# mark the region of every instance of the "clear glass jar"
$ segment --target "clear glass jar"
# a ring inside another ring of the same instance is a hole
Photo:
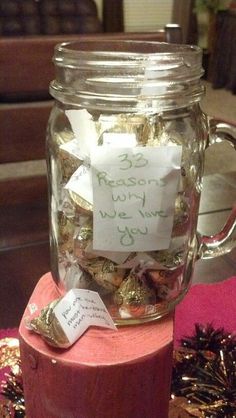
[[[229,251],[235,244],[233,228],[235,224],[235,212],[230,218],[224,232],[213,237],[201,237],[196,230],[201,190],[205,148],[220,136],[234,143],[233,131],[229,131],[230,127],[209,120],[198,105],[205,91],[200,80],[202,73],[202,54],[198,47],[151,42],[129,41],[92,41],[59,44],[55,49],[54,61],[56,70],[56,79],[51,83],[50,91],[55,100],[48,127],[48,165],[50,193],[52,274],[62,293],[72,288],[86,288],[98,292],[116,323],[125,325],[153,320],[165,315],[183,298],[189,286],[195,261],[200,257],[212,257]]]

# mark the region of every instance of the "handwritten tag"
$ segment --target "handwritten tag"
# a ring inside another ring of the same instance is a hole
[[[91,326],[96,326],[108,328],[115,330],[117,329],[98,293],[96,292],[83,289],[71,289],[54,308],[54,313],[62,328],[71,344],[72,344]]]
[[[83,160],[87,158],[90,154],[92,148],[97,144],[98,136],[96,130],[95,123],[92,118],[92,117],[86,109],[80,109],[78,110],[67,110],[65,113],[68,118],[72,128],[72,130],[75,136],[76,141],[79,147],[78,151],[79,153],[79,158]]]
[[[169,248],[173,224],[174,206],[180,175],[180,167],[182,151],[182,146],[161,146],[156,148],[150,147],[122,148],[96,147],[91,158],[94,210],[94,225],[93,250],[118,251],[149,251]]]
[[[92,174],[91,169],[89,166],[82,164],[75,172],[72,176],[68,182],[65,187],[65,189],[69,190],[77,194],[85,200],[90,203],[93,204],[93,199],[92,178]]]

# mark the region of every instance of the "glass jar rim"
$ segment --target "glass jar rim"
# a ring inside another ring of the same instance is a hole
[[[148,59],[154,60],[173,59],[180,58],[197,60],[201,59],[202,53],[201,48],[195,45],[181,44],[152,41],[132,40],[120,40],[109,39],[105,40],[88,40],[64,42],[56,45],[55,48],[54,61],[56,65],[68,64],[77,63],[81,65],[82,61],[89,58],[90,66],[91,64],[91,60],[98,60],[105,57],[107,59],[116,61],[121,59],[123,62],[128,61],[136,62],[140,65],[140,61]]]
[[[66,42],[55,46],[54,63],[56,67],[56,79],[49,85],[52,96],[64,102],[70,102],[102,108],[109,108],[112,102],[119,111],[125,103],[127,108],[132,109],[142,106],[171,108],[200,100],[204,90],[200,84],[200,78],[203,74],[202,65],[202,51],[200,47],[184,44],[172,44],[153,41],[127,40],[89,40]]]

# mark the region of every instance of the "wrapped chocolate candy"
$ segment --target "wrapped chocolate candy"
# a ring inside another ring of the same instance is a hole
[[[61,166],[62,182],[65,183],[70,179],[73,174],[81,164],[83,162],[80,160],[75,156],[69,153],[69,152],[62,148],[60,148],[59,151],[58,156]]]
[[[184,249],[182,245],[180,244],[173,248],[169,248],[168,250],[164,250],[158,251],[147,252],[148,255],[163,266],[163,269],[174,269],[180,265],[182,264],[184,255]]]
[[[172,237],[179,236],[181,236],[187,233],[189,225],[188,226],[189,220],[189,206],[186,200],[182,194],[179,194],[176,199],[175,202],[175,207],[174,220]]]
[[[76,193],[72,191],[69,191],[69,195],[72,201],[75,205],[76,209],[79,213],[91,213],[93,210],[93,205],[84,199]]]
[[[87,222],[84,223],[80,228],[74,240],[74,255],[79,259],[84,258],[85,256],[85,250],[92,241],[93,235],[92,218],[88,218]],[[87,255],[86,253],[86,257],[89,257],[88,253]],[[94,258],[94,255],[91,255],[92,258]]]
[[[153,123],[153,118],[156,116],[150,115],[147,116],[142,113],[138,114],[137,113],[133,114],[120,114],[116,116],[112,115],[101,115],[99,118],[99,122],[98,124],[100,133],[99,144],[103,146],[106,142],[106,134],[110,134],[108,136],[114,140],[108,145],[116,146],[116,139],[119,137],[111,134],[133,134],[136,139],[134,144],[131,146],[139,145],[139,146],[153,143],[155,137],[156,131],[159,127]]]
[[[119,313],[122,318],[137,317],[145,315],[147,307],[151,305],[155,305],[156,301],[156,297],[155,290],[150,287],[145,279],[144,275],[142,270],[138,271],[137,267],[135,270],[131,271],[128,277],[124,279],[119,288],[114,295],[114,299],[115,303],[119,306]]]
[[[64,214],[63,212],[58,212],[58,244],[61,252],[66,251],[70,252],[69,253],[73,252],[74,240],[75,229],[75,225],[72,220],[67,218]]]
[[[117,267],[115,263],[110,260],[100,257],[97,258],[87,263],[86,268],[98,285],[110,292],[114,292],[120,285],[126,273],[126,270],[121,268]]]
[[[60,298],[55,300],[49,304],[44,308],[42,310],[39,316],[35,318],[30,320],[30,321],[27,325],[31,330],[41,335],[42,338],[50,345],[56,347],[66,348],[71,345],[63,330],[54,313],[53,310],[58,303],[62,299]]]

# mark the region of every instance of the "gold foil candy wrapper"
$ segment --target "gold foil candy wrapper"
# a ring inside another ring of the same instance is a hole
[[[69,253],[73,252],[74,243],[74,239],[73,239],[75,231],[75,225],[72,219],[68,219],[63,212],[58,212],[58,244],[61,252],[62,251],[68,251]]]
[[[178,195],[175,202],[175,211],[174,216],[173,229],[172,236],[179,236],[183,235],[188,232],[189,222],[189,209],[188,205],[186,201],[182,195]]]
[[[93,205],[74,192],[70,191],[69,190],[69,195],[71,199],[75,205],[76,206],[76,210],[80,213],[89,213],[91,214],[93,210]]]
[[[54,347],[67,348],[71,345],[60,324],[55,315],[53,310],[58,303],[62,299],[60,298],[55,300],[42,309],[40,315],[35,318],[30,320],[29,325],[30,329],[39,334],[40,334],[43,339],[50,345]]]
[[[182,248],[178,248],[171,250],[172,249],[148,252],[146,253],[156,261],[162,265],[164,269],[174,269],[182,264],[183,264],[184,253],[184,249],[181,247]]]
[[[156,296],[155,291],[146,284],[144,280],[138,277],[131,272],[129,276],[125,279],[124,279],[119,288],[114,295],[114,302],[119,306],[119,310],[121,317],[133,317],[137,316],[145,315],[147,306],[154,305],[156,304]]]
[[[71,177],[78,168],[82,163],[82,161],[75,156],[71,154],[65,150],[61,149],[59,149],[58,154],[58,158],[60,165],[61,169],[62,181],[63,183],[67,183]]]
[[[92,221],[91,217],[85,224],[81,226],[79,230],[77,235],[75,236],[74,243],[74,252],[75,256],[79,258],[79,259],[84,257],[91,258],[95,258],[94,254],[85,253],[86,248],[87,248],[92,241],[93,237],[93,232]]]
[[[105,259],[101,257],[90,261],[87,266],[87,270],[91,275],[98,285],[105,289],[109,292],[114,292],[120,285],[125,275],[126,271],[117,267],[111,260]]]
[[[147,145],[152,146],[156,145],[155,135],[157,139],[156,130],[159,130],[159,118],[157,123],[153,124],[153,118],[156,117],[155,115],[147,116],[143,114],[127,114],[112,115],[101,115],[99,119],[99,132],[100,134],[99,145],[103,145],[103,133],[116,133],[135,134],[137,146],[145,146]]]
[[[61,131],[58,133],[57,131],[54,135],[54,142],[57,146],[59,150],[59,148],[60,146],[65,144],[72,140],[73,140],[74,136],[73,132],[69,131],[70,127],[68,124],[68,130]]]

